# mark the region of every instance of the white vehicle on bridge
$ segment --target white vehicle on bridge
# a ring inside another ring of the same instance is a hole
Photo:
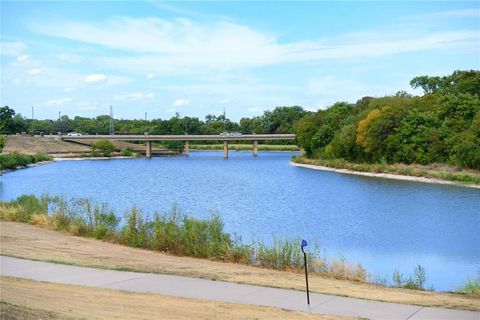
[[[226,136],[237,137],[242,136],[242,133],[238,132],[224,132],[220,133],[220,136]]]
[[[82,134],[77,132],[71,132],[67,134],[67,136],[74,137],[82,136]]]

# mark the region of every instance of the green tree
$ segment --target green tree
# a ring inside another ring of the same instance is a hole
[[[15,127],[15,123],[14,125],[13,117],[16,115],[15,111],[7,106],[5,106],[0,108],[0,134],[7,134],[14,133]]]
[[[426,94],[438,92],[444,94],[459,94],[463,93],[465,94],[480,95],[480,70],[457,70],[450,75],[441,77],[437,76],[421,76],[413,78],[409,84],[414,88],[421,87]]]
[[[433,112],[419,112],[415,110],[407,115],[400,123],[394,134],[388,137],[387,142],[386,157],[391,162],[415,163],[426,164],[436,162],[444,162],[446,157],[443,138],[440,132],[441,122],[438,118],[437,114]]]
[[[115,149],[115,147],[110,141],[106,140],[99,140],[91,145],[93,155],[98,155],[99,153],[106,157],[110,157]]]
[[[381,109],[375,109],[370,112],[367,117],[359,122],[357,129],[357,137],[356,142],[363,147],[367,154],[371,155],[371,160],[373,161],[382,159],[385,155],[386,147],[386,142],[388,138],[395,130],[407,111],[407,108],[396,108],[389,106],[387,106]]]

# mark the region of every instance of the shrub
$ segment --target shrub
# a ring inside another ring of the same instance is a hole
[[[126,225],[122,228],[120,238],[121,236],[121,242],[129,246],[134,247],[147,247],[148,240],[147,225],[144,220],[142,212],[135,207],[134,207],[129,211],[125,212],[124,217],[126,221]]]
[[[91,145],[92,151],[92,155],[95,156],[99,154],[99,153],[106,157],[110,157],[113,152],[115,149],[115,147],[110,141],[106,140],[99,140]]]
[[[26,222],[31,222],[32,215],[39,214],[46,215],[48,208],[47,203],[45,198],[41,198],[39,199],[33,195],[24,195],[19,197],[15,202],[18,207],[17,216],[17,221]]]
[[[426,281],[426,276],[425,269],[420,265],[418,265],[414,270],[414,274],[408,278],[408,279],[404,285],[405,288],[420,290],[425,290],[424,286]]]
[[[26,165],[42,161],[48,161],[52,159],[50,156],[44,153],[38,153],[34,155],[31,155],[15,152],[7,154],[0,154],[0,170],[9,169],[14,169],[18,167],[26,166]]]
[[[133,148],[129,147],[122,149],[122,155],[125,156],[135,156],[136,154],[135,150]]]
[[[457,292],[469,295],[478,296],[480,296],[480,271],[479,271],[476,278],[474,279],[469,279]]]

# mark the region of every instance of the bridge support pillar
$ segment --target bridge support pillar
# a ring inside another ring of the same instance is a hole
[[[258,156],[258,142],[259,141],[255,140],[253,142],[253,156],[256,157]]]
[[[146,144],[146,156],[147,158],[151,158],[152,148],[151,141],[147,141]]]
[[[228,157],[228,141],[225,140],[224,143],[224,159],[227,159]]]
[[[185,156],[188,157],[189,157],[190,149],[189,145],[189,141],[187,139],[185,142]]]

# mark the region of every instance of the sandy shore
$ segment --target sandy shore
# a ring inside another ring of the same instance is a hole
[[[476,188],[480,189],[480,185],[470,184],[464,184],[459,182],[430,178],[410,176],[393,174],[383,173],[362,172],[346,169],[342,169],[332,168],[324,166],[313,165],[307,164],[302,164],[291,162],[289,163],[294,166],[307,168],[316,170],[329,171],[346,174],[357,175],[363,176],[380,178],[401,180],[408,181],[429,183],[449,185],[459,186],[463,187]]]
[[[69,161],[92,160],[103,160],[122,159],[132,159],[136,157],[126,156],[113,156],[111,157],[74,157],[70,158],[56,157],[53,158],[53,161]]]

